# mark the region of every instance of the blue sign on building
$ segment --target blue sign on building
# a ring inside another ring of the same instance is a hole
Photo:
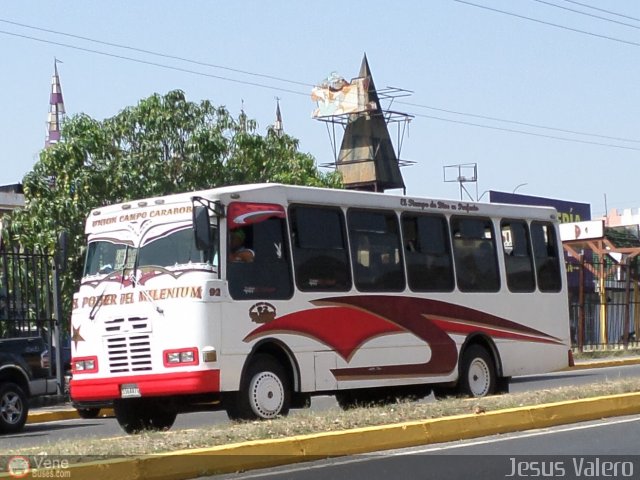
[[[489,191],[489,203],[498,203],[554,207],[558,211],[560,223],[577,222],[591,220],[591,208],[590,204],[560,200],[556,199],[517,194],[495,191]]]

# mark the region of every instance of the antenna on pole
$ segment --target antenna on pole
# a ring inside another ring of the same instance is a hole
[[[455,182],[459,183],[460,195],[460,200],[463,200],[463,192],[467,194],[472,201],[478,201],[477,170],[477,163],[468,163],[466,164],[460,164],[448,165],[443,167],[444,178],[444,182]],[[466,183],[471,183],[475,184],[475,198],[471,195],[465,186]]]

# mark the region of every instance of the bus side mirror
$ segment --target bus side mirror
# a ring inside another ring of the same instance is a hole
[[[194,207],[193,219],[194,237],[195,235],[196,248],[201,251],[205,251],[211,249],[213,245],[213,241],[211,233],[210,219],[208,209],[204,206],[199,205]]]
[[[66,231],[62,231],[59,236],[57,246],[56,253],[54,258],[56,269],[60,272],[64,272],[67,266],[68,248],[68,234]]]

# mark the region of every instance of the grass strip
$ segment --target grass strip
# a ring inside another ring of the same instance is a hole
[[[290,416],[269,421],[227,423],[195,429],[171,430],[164,432],[144,432],[140,434],[108,438],[73,439],[58,443],[45,442],[39,445],[20,449],[20,455],[58,455],[73,456],[74,461],[84,462],[108,458],[134,456],[175,451],[186,449],[203,448],[253,440],[283,438],[291,436],[334,431],[363,427],[437,418],[460,414],[486,412],[509,408],[572,400],[640,391],[640,379],[616,379],[583,386],[570,386],[474,399],[453,398],[437,401],[428,400],[419,402],[404,400],[382,406],[366,407],[343,411],[337,407],[321,412],[306,410],[293,411]],[[16,455],[15,448],[8,449],[0,446],[0,455]]]

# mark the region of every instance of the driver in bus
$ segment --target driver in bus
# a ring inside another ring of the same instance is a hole
[[[254,261],[255,256],[255,252],[245,246],[246,234],[242,229],[235,229],[230,232],[229,255],[229,260],[232,262],[242,262],[249,263]]]

